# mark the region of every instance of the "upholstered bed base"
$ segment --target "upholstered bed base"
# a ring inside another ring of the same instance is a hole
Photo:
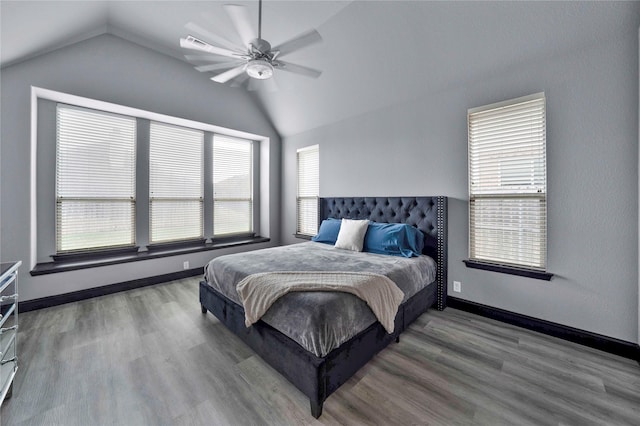
[[[378,321],[322,358],[318,357],[304,349],[299,344],[261,320],[249,328],[245,327],[245,316],[243,308],[215,290],[205,282],[200,282],[200,301],[203,312],[210,311],[228,328],[277,371],[285,377],[310,399],[311,413],[316,419],[321,415],[323,403],[327,397],[337,389],[376,354],[394,340],[420,315],[436,303],[437,298],[435,282],[430,284],[400,306],[395,321],[395,332],[389,335]]]
[[[396,316],[394,333],[388,334],[378,321],[322,358],[303,349],[299,344],[261,320],[250,327],[246,328],[243,308],[215,290],[205,282],[200,282],[200,301],[203,313],[211,312],[270,365],[285,377],[310,399],[311,413],[316,419],[321,415],[323,404],[327,397],[336,390],[381,350],[394,340],[418,317],[430,307],[435,306],[441,311],[446,305],[446,266],[447,197],[351,197],[347,198],[320,198],[319,219],[334,218],[368,219],[380,222],[397,223],[408,223],[419,228],[425,235],[425,248],[423,252],[437,261],[437,278],[401,305]]]

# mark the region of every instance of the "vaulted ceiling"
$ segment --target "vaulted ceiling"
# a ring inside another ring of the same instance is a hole
[[[640,17],[640,2],[435,2],[413,1],[263,1],[263,38],[275,45],[314,27],[323,36],[323,42],[290,55],[287,60],[323,70],[323,74],[316,80],[286,73],[276,73],[277,90],[267,87],[252,93],[282,136],[291,135],[377,109],[425,96],[431,93],[482,80],[497,72],[504,73],[514,66],[579,49],[622,34],[637,34]],[[222,7],[228,1],[13,1],[1,0],[0,5],[0,66],[7,67],[43,53],[101,34],[110,33],[186,62],[178,40],[189,33],[184,26],[191,21],[240,44],[239,39]],[[232,1],[247,6],[257,27],[258,1]],[[194,78],[208,78],[214,74],[204,75],[194,69]]]

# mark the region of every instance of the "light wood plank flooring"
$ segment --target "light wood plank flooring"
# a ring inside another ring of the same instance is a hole
[[[2,405],[1,425],[306,425],[416,424],[425,425],[640,425],[640,367],[633,361],[456,310],[424,313],[401,338],[400,344],[391,344],[326,401],[320,420],[310,417],[308,400],[252,352],[210,314],[201,315],[198,299],[198,278],[186,279],[32,312],[20,314],[19,351],[21,362],[12,397]]]

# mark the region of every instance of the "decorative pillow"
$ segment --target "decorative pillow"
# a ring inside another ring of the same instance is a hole
[[[408,224],[390,223],[381,223],[371,222],[366,233],[364,244],[364,251],[375,253],[406,257],[412,257],[421,255],[424,247],[424,234],[418,229]]]
[[[337,219],[329,218],[330,219],[323,220],[321,224],[318,232],[316,236],[312,237],[312,241],[334,245],[337,240],[341,225],[341,220]]]
[[[340,228],[335,246],[337,248],[361,252],[363,248],[364,238],[369,224],[369,220],[358,220],[342,219]]]

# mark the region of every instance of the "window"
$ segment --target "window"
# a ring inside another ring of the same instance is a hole
[[[253,208],[252,171],[253,157],[252,153],[253,141],[215,134],[213,140],[213,220],[214,238],[241,235],[248,235],[253,233]]]
[[[157,122],[150,122],[149,173],[150,243],[158,243],[203,238],[203,160],[204,132]]]
[[[38,94],[37,144],[32,138],[32,149],[37,145],[36,167],[38,171],[35,190],[42,200],[51,199],[51,203],[39,202],[36,210],[37,242],[34,253],[37,265],[47,265],[51,256],[57,262],[56,271],[77,264],[76,260],[82,258],[85,265],[124,259],[128,261],[169,255],[175,251],[190,252],[218,249],[229,244],[263,242],[269,239],[259,236],[259,203],[253,188],[259,187],[259,150],[262,143],[268,144],[268,138],[203,123],[46,90]],[[46,143],[56,133],[56,143]]]
[[[318,207],[319,185],[319,145],[308,146],[297,151],[297,225],[296,234],[305,235],[311,236],[316,235],[318,228]]]
[[[471,260],[544,271],[546,267],[546,122],[544,93],[541,93],[496,104],[469,110],[468,115],[470,220],[469,227],[469,255]]]
[[[131,246],[135,245],[136,122],[134,118],[93,110],[59,104],[57,108],[56,181],[56,253],[61,254],[72,252]]]

